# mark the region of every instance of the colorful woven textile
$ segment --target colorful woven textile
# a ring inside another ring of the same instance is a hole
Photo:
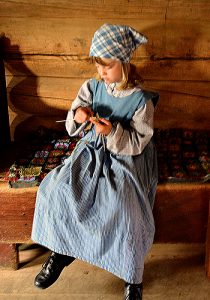
[[[210,131],[200,130],[177,129],[161,130],[159,129],[155,131],[155,140],[157,151],[158,158],[159,178],[159,182],[163,182],[167,181],[174,182],[204,182],[210,180]]]
[[[202,182],[209,181],[210,177],[210,131],[205,130],[161,129],[155,129],[154,137],[158,155],[159,177],[159,182]],[[39,185],[41,181],[49,171],[63,163],[66,158],[70,156],[80,138],[73,138],[68,136],[66,132],[58,132],[41,128],[39,131],[35,132],[18,154],[17,158],[8,171],[4,180],[8,181],[10,186],[14,188],[23,187],[27,187]]]
[[[66,158],[70,156],[79,138],[70,138],[66,132],[58,132],[41,128],[36,133],[32,134],[32,136],[23,146],[15,161],[10,168],[7,174],[5,179],[8,180],[10,186],[15,188],[22,187],[29,187],[38,185],[45,176],[50,171],[54,168],[63,163]]]

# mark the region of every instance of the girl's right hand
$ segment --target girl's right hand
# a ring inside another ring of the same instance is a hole
[[[90,107],[81,107],[77,108],[75,113],[74,120],[78,123],[83,123],[87,121],[89,121],[90,117],[91,117],[95,114],[94,113],[91,109]]]

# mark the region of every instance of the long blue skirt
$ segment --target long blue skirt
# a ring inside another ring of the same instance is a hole
[[[151,140],[140,155],[134,156],[113,154],[105,148],[100,136],[96,137],[94,132],[90,131],[77,145],[71,156],[65,160],[64,164],[54,169],[44,178],[38,190],[32,232],[32,241],[44,246],[53,251],[80,259],[102,268],[131,283],[138,283],[142,281],[145,257],[153,242],[155,229],[152,211],[157,183],[157,164],[155,148]]]

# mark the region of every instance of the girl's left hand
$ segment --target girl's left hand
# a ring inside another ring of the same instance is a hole
[[[95,125],[96,133],[98,134],[102,134],[106,136],[111,132],[112,128],[112,123],[104,118],[100,118],[96,119],[94,117],[90,117],[89,121],[93,124]]]

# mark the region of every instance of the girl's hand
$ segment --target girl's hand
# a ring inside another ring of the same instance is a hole
[[[97,119],[93,117],[89,117],[91,118],[89,119],[91,123],[95,125],[96,133],[98,134],[102,134],[106,136],[107,135],[111,132],[112,128],[112,123],[109,121],[103,118],[97,118]]]
[[[77,108],[75,113],[74,120],[78,123],[85,123],[83,122],[89,121],[90,117],[92,117],[94,113],[93,112],[90,107],[80,107],[78,108]]]

